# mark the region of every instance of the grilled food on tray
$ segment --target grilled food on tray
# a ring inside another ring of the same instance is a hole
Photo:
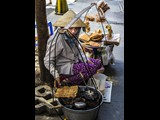
[[[101,45],[101,44],[96,42],[90,41],[85,43],[87,45],[89,45],[95,47],[100,47]]]
[[[79,35],[79,39],[83,41],[83,42],[87,42],[90,41],[90,36],[88,34],[84,33],[83,33]]]
[[[93,33],[89,34],[91,35],[84,33],[80,34],[79,39],[84,42],[92,41],[96,42],[100,42],[104,36],[102,33],[102,30],[100,29],[95,30]]]
[[[101,33],[94,32],[96,33],[92,33],[90,36],[90,40],[99,42],[100,41],[102,40],[103,36],[103,34]]]
[[[75,86],[64,86],[61,88],[57,88],[55,95],[56,98],[72,98],[76,97],[78,90],[78,86],[77,85]]]

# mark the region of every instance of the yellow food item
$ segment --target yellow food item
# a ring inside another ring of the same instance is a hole
[[[106,25],[106,29],[108,30],[107,38],[110,40],[112,38],[112,34],[113,32],[111,26],[112,25]]]
[[[110,10],[110,8],[106,2],[104,1],[100,2],[100,4],[98,6],[98,10],[103,9],[101,10],[105,13],[109,8]]]
[[[90,40],[90,36],[88,34],[84,33],[83,33],[79,35],[79,39],[85,42],[89,41]]]
[[[103,30],[99,29],[98,28],[97,33],[102,33],[102,31]]]
[[[96,42],[90,41],[84,44],[89,45],[95,47],[100,47],[101,45],[101,44]]]
[[[88,25],[89,25],[89,21],[88,21],[83,22],[87,25]],[[87,26],[87,27],[88,27],[89,26]]]
[[[105,22],[106,20],[105,16],[101,13],[102,14],[98,14],[97,12],[96,17],[96,22]]]
[[[94,41],[95,42],[100,42],[104,36],[102,33],[102,30],[100,29],[95,30],[93,33],[89,34],[85,33],[80,34],[79,39],[83,41],[84,42]],[[90,31],[90,27],[88,27],[87,29],[86,27],[86,32]],[[88,23],[87,22],[87,24],[88,24]]]
[[[88,21],[94,21],[95,19],[93,15],[86,15],[85,19]]]
[[[103,34],[101,33],[100,33],[94,32],[96,33],[92,33],[90,36],[90,40],[95,41],[101,41],[102,39]]]
[[[76,85],[74,86],[64,86],[60,88],[57,88],[55,95],[56,98],[72,98],[76,97],[78,90],[78,86]]]
[[[86,28],[86,31],[87,33],[90,32],[90,27]]]
[[[85,21],[84,23],[86,24],[86,28],[85,29],[87,33],[90,31],[90,26],[89,21]]]

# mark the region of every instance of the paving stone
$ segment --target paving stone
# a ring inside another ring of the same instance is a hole
[[[39,85],[41,86],[37,86],[35,89],[35,114],[40,114],[46,112],[51,115],[63,114],[62,109],[61,111],[61,106],[58,101],[56,98],[55,100],[57,100],[57,106],[54,106],[53,104],[53,100],[52,96],[51,91],[48,90],[51,90],[49,86],[45,85]]]

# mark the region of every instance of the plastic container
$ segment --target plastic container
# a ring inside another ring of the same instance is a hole
[[[96,73],[98,74],[94,74],[93,77],[94,78],[96,83],[98,87],[98,90],[102,92],[103,95],[105,90],[106,79],[109,77],[107,76],[106,75],[101,73]]]

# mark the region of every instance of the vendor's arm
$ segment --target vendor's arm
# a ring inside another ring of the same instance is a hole
[[[63,49],[62,42],[61,43],[62,38],[61,40],[61,35],[59,35],[58,39],[56,36],[53,40],[53,36],[52,36],[48,39],[47,44],[46,53],[44,59],[44,63],[45,67],[49,70],[49,63],[50,65],[50,72],[53,76],[55,79],[59,77],[59,73],[58,72],[55,68],[55,64],[54,66],[55,62],[55,58],[60,54]],[[55,52],[55,47],[56,49],[56,55]],[[56,59],[57,62],[59,60],[57,59]],[[49,58],[50,55],[50,60]]]
[[[89,56],[88,58],[85,52],[85,50],[84,52],[80,46],[79,47],[79,48],[81,52],[82,56],[79,54],[79,59],[83,62],[84,59],[84,62],[87,62],[91,64],[95,64],[89,59]]]
[[[79,49],[81,53],[81,55],[79,52],[79,58],[83,63],[83,61],[86,62],[88,62],[86,61],[90,59],[88,58],[87,57],[82,49],[80,45],[79,44]]]

